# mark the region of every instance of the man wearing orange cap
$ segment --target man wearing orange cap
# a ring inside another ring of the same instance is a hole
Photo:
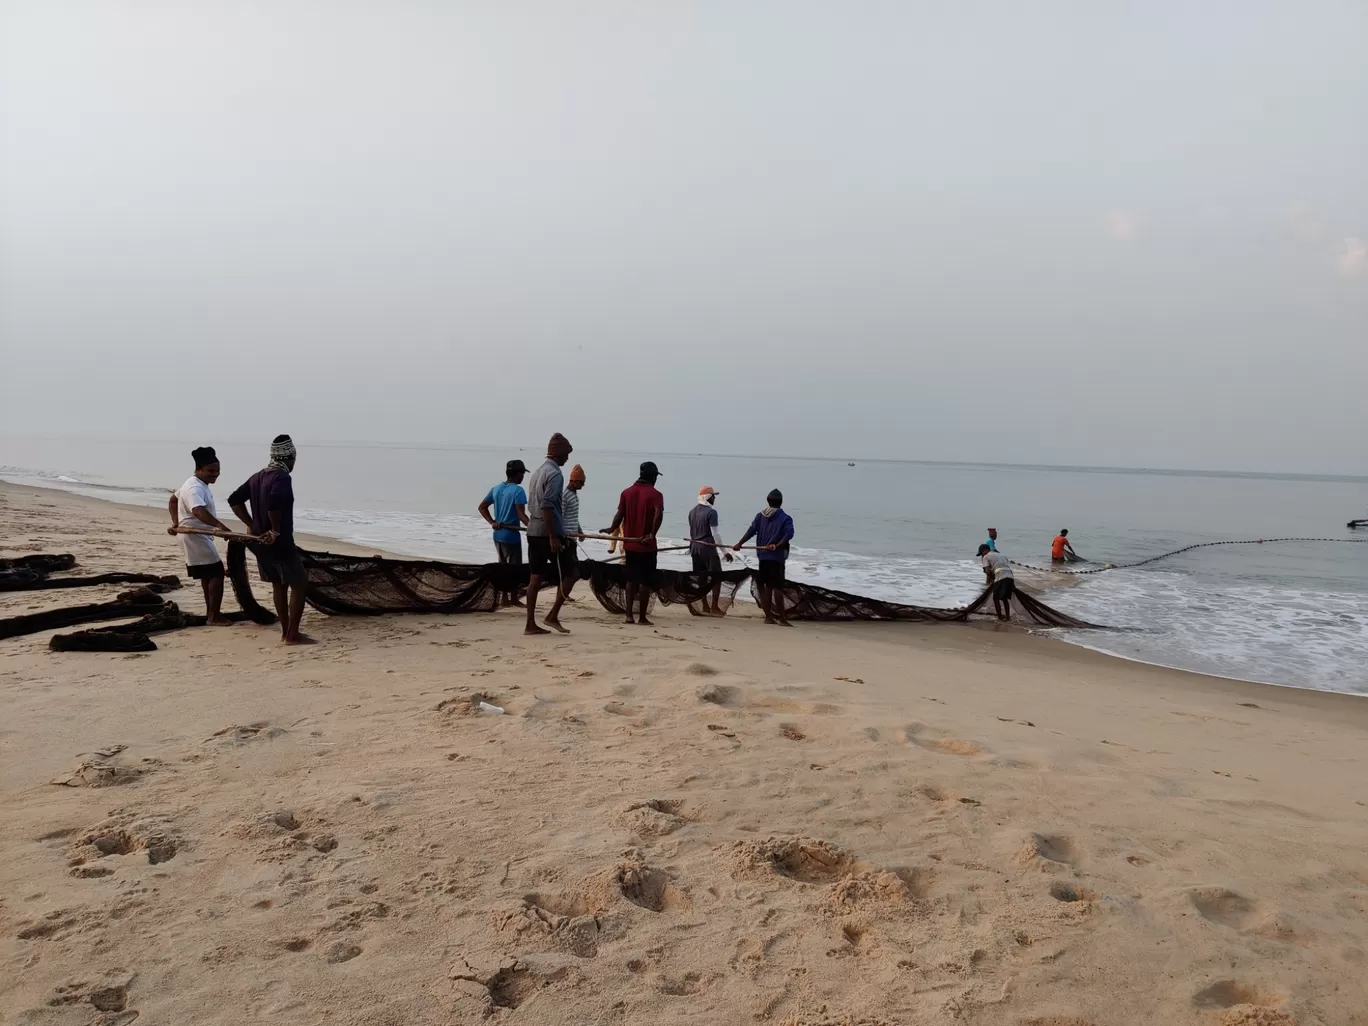
[[[730,552],[723,552],[724,546],[719,530],[719,521],[715,503],[718,493],[710,485],[699,489],[697,504],[688,513],[690,548],[694,575],[713,575],[712,601],[710,607],[705,603],[705,611],[714,616],[725,615],[720,608],[722,558],[731,563],[733,558]]]
[[[565,531],[565,541],[570,557],[563,562],[567,571],[562,580],[562,590],[567,601],[573,601],[569,596],[577,577],[577,554],[576,543],[583,540],[583,533],[579,516],[580,501],[578,493],[585,483],[585,471],[577,463],[571,470],[567,479],[567,486],[562,499],[562,515]]]

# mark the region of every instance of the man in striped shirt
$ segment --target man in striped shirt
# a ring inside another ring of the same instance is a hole
[[[569,473],[567,485],[562,501],[562,517],[564,522],[565,540],[572,544],[581,540],[583,533],[579,518],[580,500],[578,493],[585,483],[585,474],[582,467],[576,464]],[[574,601],[569,596],[577,577],[575,571],[577,559],[573,557],[567,561],[567,570],[563,582],[563,592],[567,601]]]

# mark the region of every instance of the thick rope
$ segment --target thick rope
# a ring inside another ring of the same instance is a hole
[[[1055,568],[1039,567],[1009,559],[1012,565],[1039,572],[1069,575],[1081,575],[1094,574],[1112,570],[1141,567],[1158,561],[1201,548],[1231,545],[1256,545],[1293,542],[1302,543],[1368,543],[1368,538],[1334,538],[1283,537],[1263,539],[1227,540],[1192,544],[1139,561],[1122,564],[1107,564],[1101,567],[1083,570],[1066,570]]]

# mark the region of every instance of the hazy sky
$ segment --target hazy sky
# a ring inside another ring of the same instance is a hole
[[[188,440],[269,438],[535,444],[561,429],[582,448],[841,455],[1366,473],[1368,465],[1368,2],[961,2],[494,3],[0,0],[0,434],[99,434]]]

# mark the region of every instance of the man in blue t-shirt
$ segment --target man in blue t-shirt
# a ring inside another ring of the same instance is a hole
[[[518,565],[522,563],[522,541],[518,526],[528,524],[526,510],[527,498],[522,482],[527,472],[524,462],[516,458],[506,463],[506,480],[492,487],[477,510],[492,527],[498,563]],[[516,591],[504,593],[503,600],[505,605],[520,605]]]

